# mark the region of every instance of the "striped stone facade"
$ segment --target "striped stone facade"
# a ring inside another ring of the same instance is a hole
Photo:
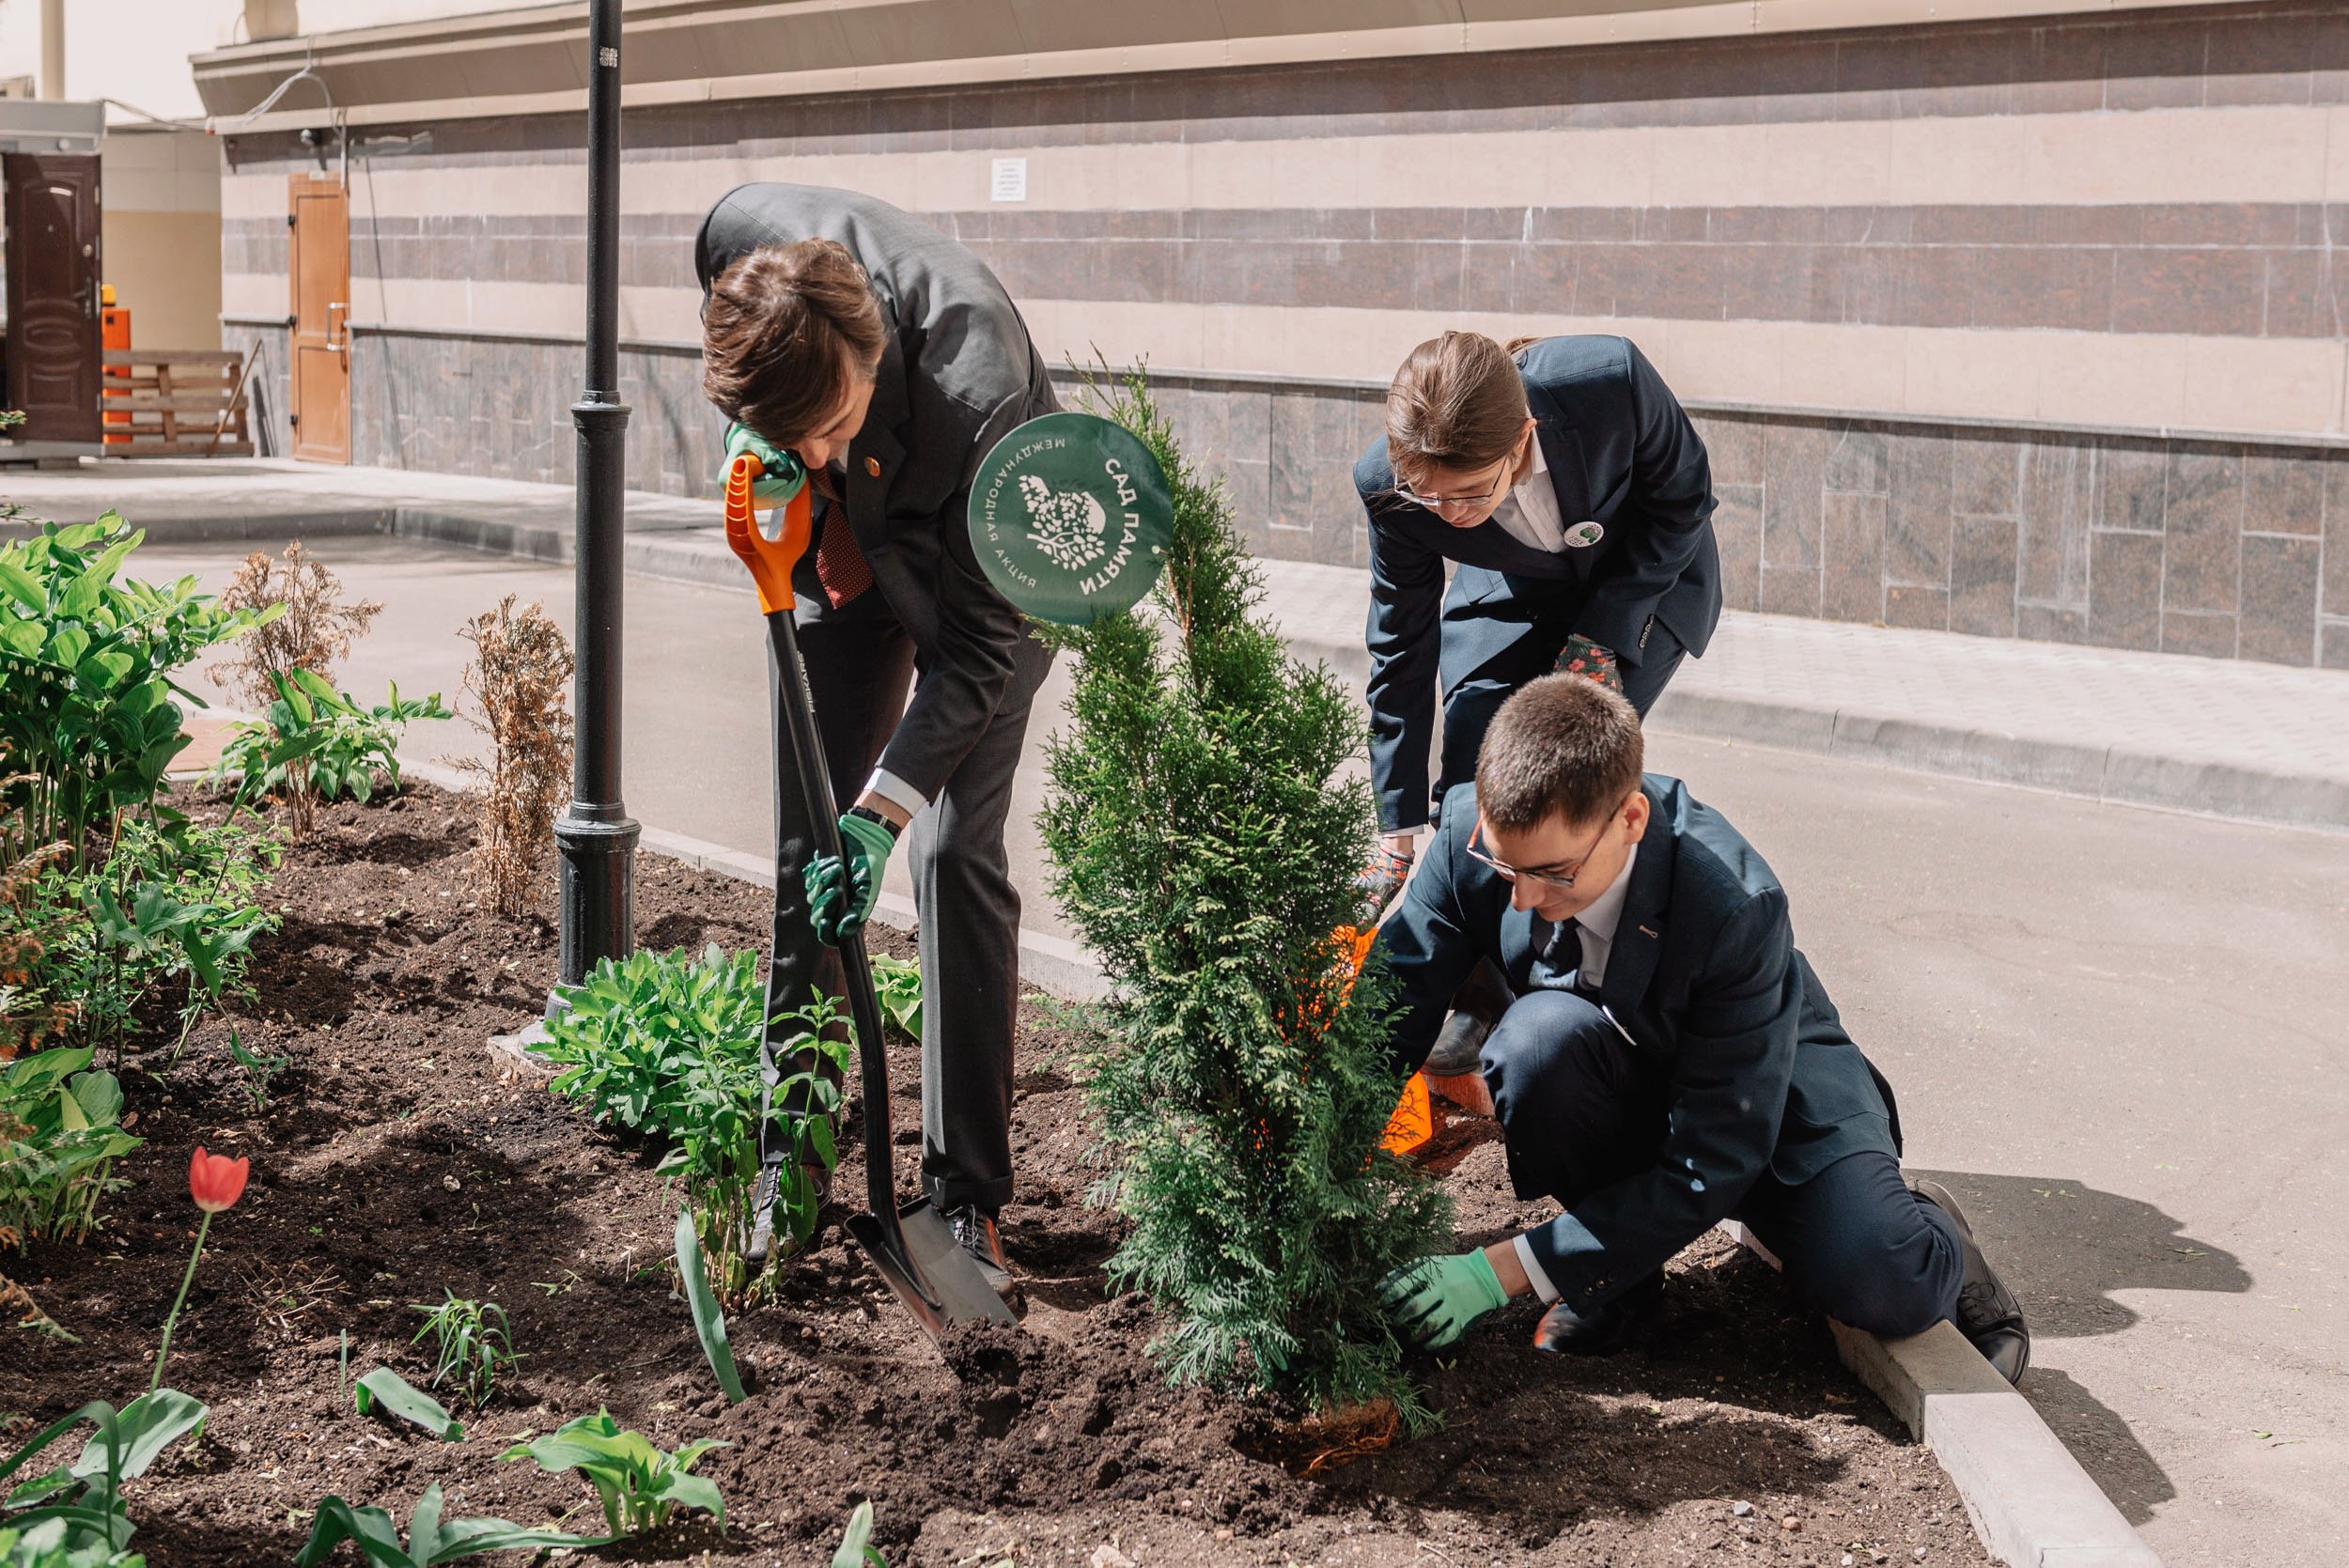
[[[1362,530],[1346,470],[1377,432],[1377,391],[1408,346],[1444,326],[1631,335],[1696,410],[1714,454],[1732,603],[1776,612],[2349,667],[2348,345],[2332,240],[2349,236],[2349,4],[2289,4],[1255,69],[632,110],[627,122],[622,277],[634,484],[706,492],[717,428],[696,391],[691,239],[703,209],[737,181],[769,178],[859,187],[918,211],[999,270],[1050,359],[1150,360],[1185,430],[1223,462],[1257,547],[1281,557],[1359,562]],[[584,253],[581,120],[555,115],[433,122],[428,151],[351,154],[355,460],[545,478],[568,477]],[[230,342],[284,318],[286,175],[321,160],[283,134],[227,140],[223,262]],[[1025,161],[1025,199],[988,200],[1000,159]]]

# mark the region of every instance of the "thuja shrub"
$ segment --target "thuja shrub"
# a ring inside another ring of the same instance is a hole
[[[476,650],[462,679],[478,710],[465,716],[491,740],[490,760],[462,759],[456,766],[482,781],[476,802],[478,842],[473,859],[474,880],[500,915],[514,919],[529,908],[552,852],[554,819],[566,798],[571,773],[573,728],[567,703],[574,659],[560,629],[535,602],[517,613],[516,596],[507,595],[494,611],[480,613],[459,631]]]
[[[1067,722],[1049,749],[1050,790],[1040,822],[1060,902],[1115,985],[1089,1088],[1112,1170],[1094,1193],[1133,1221],[1108,1270],[1119,1287],[1143,1289],[1173,1322],[1154,1346],[1174,1381],[1296,1394],[1321,1407],[1388,1398],[1419,1420],[1399,1346],[1377,1306],[1377,1281],[1445,1240],[1450,1212],[1440,1189],[1377,1146],[1404,1079],[1386,1046],[1393,984],[1376,960],[1356,978],[1353,947],[1332,934],[1355,915],[1351,878],[1367,855],[1373,815],[1367,785],[1337,776],[1364,742],[1361,709],[1326,668],[1300,665],[1256,612],[1262,584],[1235,530],[1225,491],[1184,458],[1138,370],[1094,399],[1152,449],[1169,479],[1174,508],[1170,557],[1147,610],[1047,633],[1077,657]]]

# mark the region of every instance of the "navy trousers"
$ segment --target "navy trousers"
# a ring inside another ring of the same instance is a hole
[[[1486,728],[1501,705],[1521,687],[1551,671],[1560,644],[1538,634],[1524,638],[1502,654],[1482,665],[1445,693],[1439,771],[1433,793],[1434,820],[1440,820],[1441,802],[1450,788],[1473,780],[1477,755]],[[1649,644],[1638,665],[1620,665],[1625,695],[1643,719],[1664,690],[1686,655],[1686,649],[1659,619],[1650,627]]]
[[[1668,1078],[1631,1046],[1594,1001],[1570,991],[1542,989],[1515,1000],[1483,1046],[1481,1066],[1505,1135],[1509,1169],[1519,1199],[1550,1196],[1569,1211],[1585,1195],[1654,1168],[1671,1109]],[[1840,1159],[1796,1186],[1765,1172],[1733,1210],[1783,1263],[1787,1281],[1806,1309],[1890,1338],[1920,1333],[1952,1313],[1964,1272],[1961,1241],[1948,1217],[1906,1188],[1892,1156],[1862,1152]]]

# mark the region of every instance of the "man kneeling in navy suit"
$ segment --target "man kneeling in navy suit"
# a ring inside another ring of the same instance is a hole
[[[1479,1316],[1532,1291],[1549,1305],[1534,1339],[1545,1351],[1605,1354],[1662,1289],[1665,1262],[1724,1217],[1740,1219],[1784,1264],[1787,1281],[1808,1309],[1885,1336],[1913,1335],[1949,1317],[2010,1382],[2028,1364],[2029,1335],[2018,1305],[1984,1259],[1952,1197],[1936,1183],[1905,1183],[1891,1088],[1855,1046],[1793,936],[1786,893],[1759,852],[1675,778],[1644,774],[1641,722],[1624,698],[1586,679],[1561,674],[1532,681],[1502,706],[1481,744],[1474,782],[1447,797],[1436,840],[1380,936],[1402,988],[1395,1046],[1409,1065],[1424,1060],[1460,983],[1480,957],[1496,963],[1516,997],[1484,1044],[1480,1062],[1518,1197],[1551,1196],[1565,1212],[1508,1243],[1415,1265],[1387,1281],[1388,1306],[1406,1335],[1431,1347],[1454,1343]]]

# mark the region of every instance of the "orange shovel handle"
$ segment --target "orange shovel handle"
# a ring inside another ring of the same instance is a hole
[[[770,540],[759,527],[753,504],[753,486],[763,474],[763,465],[754,454],[738,455],[729,466],[723,489],[723,518],[727,543],[750,569],[757,589],[762,613],[791,610],[796,605],[790,580],[797,563],[808,547],[812,530],[811,490],[805,485],[781,507],[782,524],[778,536]]]

